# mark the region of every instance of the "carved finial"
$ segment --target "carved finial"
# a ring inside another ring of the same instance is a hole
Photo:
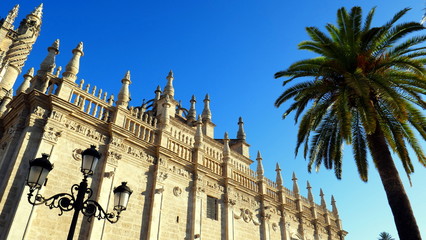
[[[174,92],[173,81],[174,79],[172,70],[171,69],[167,77],[165,78],[168,80],[166,85],[164,89],[164,93],[165,95],[169,95],[172,100],[174,97]]]
[[[38,71],[38,75],[42,75],[46,73],[53,73],[54,68],[56,67],[55,58],[56,55],[59,54],[59,39],[56,39],[50,47],[48,47],[48,54],[42,62],[40,66],[40,70]]]
[[[57,67],[55,75],[57,76],[55,77],[59,77],[59,76],[62,70],[62,67],[60,66],[58,67]]]
[[[129,84],[131,83],[130,78],[130,71],[128,71],[125,75],[121,82],[122,82],[122,86],[118,95],[117,104],[117,106],[127,107],[130,100]]]
[[[59,46],[60,40],[58,39],[56,39],[53,44],[52,44],[50,48],[53,48],[58,51],[59,50]]]
[[[5,20],[6,21],[4,22],[9,24],[10,25],[6,27],[11,27],[14,22],[18,14],[19,8],[19,4],[18,4],[14,6],[13,9],[10,10]]]
[[[312,188],[308,180],[307,182],[308,198],[308,200],[312,203],[314,202],[314,198],[311,190]]]
[[[257,157],[256,159],[258,164],[257,165],[257,173],[259,177],[263,176],[264,172],[263,164],[262,161],[262,157],[260,151],[257,152]]]
[[[34,67],[31,67],[24,76],[25,78],[25,75],[30,75],[28,76],[33,77],[34,73]]]
[[[111,105],[113,105],[114,101],[114,95],[113,94],[109,97],[108,102],[108,104]]]
[[[80,57],[84,55],[83,48],[83,42],[80,42],[77,46],[77,47],[72,50],[73,56],[66,66],[65,71],[63,74],[63,76],[64,78],[74,82],[77,78],[77,76],[76,76],[79,71],[80,59]]]
[[[197,123],[196,121],[197,127],[195,137],[195,143],[196,147],[200,148],[203,140],[202,123],[202,121],[201,116],[198,116],[198,118]]]
[[[34,69],[35,68],[30,68],[24,76],[24,80],[17,90],[16,93],[18,96],[21,93],[27,93],[28,89],[29,89],[31,84],[31,80],[33,79]]]
[[[128,70],[125,75],[124,78],[125,79],[130,80],[131,79],[130,76],[130,70]]]
[[[224,137],[224,142],[223,155],[225,156],[229,156],[230,154],[229,139],[228,134],[229,133],[225,132]]]
[[[192,95],[190,102],[191,105],[187,116],[188,122],[193,122],[191,121],[195,120],[196,115],[196,111],[195,107],[196,99],[194,95]]]
[[[297,181],[298,180],[294,171],[292,176],[293,184],[293,191],[295,194],[299,194],[299,187]]]
[[[276,170],[275,168],[276,174],[276,182],[278,186],[282,186],[283,185],[283,181],[281,173],[281,169],[278,163],[276,163]]]
[[[83,52],[83,42],[79,42],[79,43],[76,48],[76,49],[73,50],[78,50],[82,52]]]
[[[204,108],[202,114],[203,122],[210,122],[212,117],[211,111],[210,108],[210,101],[209,94],[206,94],[205,98],[203,102],[204,102]]]
[[[337,216],[337,219],[339,215],[337,207],[336,202],[333,195],[332,194],[331,199],[332,211],[336,218]]]
[[[161,87],[158,85],[155,91],[155,100],[159,100],[161,96],[162,90],[161,92]]]
[[[244,123],[242,117],[239,117],[239,123],[238,121],[239,128],[237,134],[237,139],[241,140],[245,140],[246,139],[246,135],[244,129]]]
[[[35,16],[36,16],[41,19],[42,17],[43,7],[43,3],[41,3],[38,7],[34,9],[34,10],[31,14]]]
[[[326,202],[324,196],[324,194],[322,188],[320,188],[320,193],[321,201],[321,205],[325,210],[326,208]]]

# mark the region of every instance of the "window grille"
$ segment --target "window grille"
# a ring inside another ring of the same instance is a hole
[[[207,196],[207,218],[213,219],[214,220],[218,220],[218,199],[210,196]]]

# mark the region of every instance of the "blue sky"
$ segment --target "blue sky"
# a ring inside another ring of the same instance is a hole
[[[275,179],[275,162],[280,163],[286,188],[291,188],[291,173],[296,172],[302,192],[306,197],[306,181],[309,180],[313,188],[316,202],[320,202],[319,189],[323,188],[329,208],[331,195],[335,196],[344,228],[349,232],[346,240],[377,239],[380,232],[386,231],[396,238],[397,234],[384,191],[374,166],[370,161],[369,183],[365,183],[360,180],[353,161],[350,147],[346,146],[343,168],[343,179],[339,181],[334,176],[334,172],[323,168],[317,173],[308,174],[305,160],[301,156],[294,158],[294,150],[297,127],[291,117],[281,121],[283,109],[277,109],[272,105],[283,89],[281,85],[283,79],[275,80],[273,74],[288,67],[292,62],[314,56],[308,52],[297,50],[297,43],[308,39],[304,27],[311,26],[323,27],[326,23],[335,23],[337,9],[343,6],[349,8],[356,5],[363,7],[365,13],[377,5],[374,25],[382,24],[388,20],[398,11],[406,7],[413,8],[402,21],[419,21],[423,15],[424,1],[346,0],[301,1],[285,0],[224,0],[136,1],[132,0],[118,1],[57,1],[45,0],[42,32],[23,71],[33,66],[37,69],[47,52],[47,48],[57,38],[61,39],[60,53],[57,57],[57,65],[65,66],[71,56],[71,51],[80,41],[84,42],[84,56],[81,60],[79,78],[108,92],[117,95],[121,80],[127,70],[131,70],[132,82],[130,88],[132,99],[130,105],[137,106],[145,99],[152,99],[156,85],[165,86],[168,70],[173,69],[175,76],[175,98],[182,101],[183,106],[188,108],[191,95],[197,96],[197,110],[200,114],[203,106],[202,101],[206,93],[210,94],[213,121],[216,125],[215,136],[221,139],[225,131],[229,132],[231,138],[236,136],[238,117],[243,116],[248,142],[251,146],[251,156],[254,161],[258,149],[262,153],[266,175],[271,179]],[[416,162],[415,172],[412,176],[413,187],[409,185],[400,163],[396,160],[422,234],[426,238],[426,188],[426,169]],[[22,6],[15,25],[41,1],[18,1],[4,0],[0,6],[0,15],[4,16],[17,2]],[[20,77],[14,89],[23,81]]]

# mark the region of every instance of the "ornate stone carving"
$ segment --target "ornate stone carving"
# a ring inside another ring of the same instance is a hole
[[[165,189],[164,190],[164,186],[160,187],[162,188],[155,189],[155,193],[158,194],[162,194],[163,193]]]
[[[278,224],[277,223],[273,223],[272,226],[273,231],[277,231],[278,229]]]
[[[82,149],[78,148],[76,148],[72,151],[72,155],[74,159],[74,160],[79,161],[83,160],[81,158]]]
[[[224,201],[230,205],[233,206],[236,204],[236,200],[234,199],[233,199],[227,195],[225,195]]]
[[[267,213],[265,213],[262,217],[263,220],[265,221],[269,221],[271,218],[271,214]]]
[[[47,119],[49,115],[50,112],[47,110],[39,106],[35,106],[33,109],[32,114],[33,114],[38,118]]]
[[[215,182],[211,182],[207,180],[205,180],[204,183],[204,185],[214,190],[218,191],[222,193],[224,193],[225,188],[217,183]]]
[[[240,214],[235,214],[234,212],[234,218],[237,219],[242,219],[247,223],[251,222],[252,221],[256,226],[260,225],[260,222],[256,220],[254,214],[251,210],[242,208],[240,208]]]
[[[149,163],[153,163],[155,158],[153,156],[149,155],[141,148],[134,147],[130,146],[126,147],[127,151],[126,153],[134,157],[144,160]],[[161,158],[159,162],[160,165],[164,165],[164,160],[163,162]],[[124,144],[123,145],[124,147]]]
[[[173,188],[173,194],[177,197],[179,197],[182,193],[182,189],[178,186],[177,186]]]
[[[90,127],[85,126],[68,119],[65,119],[64,123],[63,123],[66,128],[85,136],[100,142],[105,144],[108,138],[100,133],[95,129]]]
[[[112,150],[108,151],[107,156],[108,156],[107,161],[111,163],[116,165],[121,158],[122,160],[122,156],[121,154],[114,151],[110,151]]]
[[[159,172],[157,176],[157,181],[160,182],[164,182],[166,178],[167,179],[168,178],[168,174],[164,172]]]
[[[186,178],[191,179],[193,174],[186,170],[178,167],[174,165],[169,165],[168,169],[169,169],[170,172],[175,173]]]
[[[43,139],[49,141],[56,143],[58,140],[62,135],[62,131],[60,130],[55,129],[54,127],[47,127],[43,133]]]
[[[55,110],[53,110],[50,115],[50,118],[56,121],[61,122],[62,120],[63,114],[59,112],[58,112]]]
[[[108,171],[110,172],[105,172],[104,175],[104,177],[109,179],[114,176],[115,172],[113,171]]]

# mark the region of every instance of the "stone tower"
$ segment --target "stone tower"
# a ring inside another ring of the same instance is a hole
[[[26,16],[26,18],[21,21],[18,28],[14,29],[13,23],[18,13],[19,5],[16,5],[9,13],[5,19],[0,20],[0,96],[1,100],[11,90],[18,76],[21,72],[24,65],[40,32],[43,4],[41,4],[32,12]]]

